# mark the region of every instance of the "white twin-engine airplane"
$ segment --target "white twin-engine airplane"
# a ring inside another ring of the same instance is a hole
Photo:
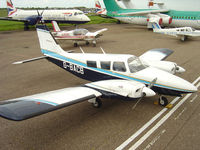
[[[29,29],[29,25],[35,25],[39,22],[47,23],[51,23],[52,20],[56,21],[60,23],[64,23],[77,24],[86,23],[90,21],[90,19],[81,11],[76,9],[70,10],[65,9],[55,10],[57,9],[49,10],[26,10],[18,9],[14,7],[11,0],[7,0],[7,3],[8,17],[0,17],[0,20],[2,20],[17,21],[24,22],[24,29],[27,30]]]
[[[55,39],[60,40],[72,40],[74,44],[74,47],[77,47],[78,45],[78,41],[86,41],[86,45],[89,45],[89,41],[92,41],[92,43],[94,47],[96,46],[96,42],[99,37],[102,36],[102,32],[106,31],[108,29],[106,28],[102,29],[95,32],[90,32],[86,29],[77,29],[68,31],[66,30],[61,31],[56,21],[52,21],[53,29],[54,27],[54,32],[52,32],[52,33],[55,38]]]
[[[153,22],[152,24],[153,32],[163,34],[174,36],[176,37],[180,37],[181,40],[184,41],[189,37],[199,37],[200,35],[200,30],[196,30],[190,27],[186,27],[174,28],[166,29],[162,29],[158,23],[157,22]]]
[[[141,99],[143,97],[147,97],[154,96],[157,92],[160,96],[159,101],[159,105],[165,106],[168,104],[168,100],[164,97],[160,95],[182,96],[181,94],[197,92],[197,88],[189,82],[175,75],[176,72],[184,72],[184,69],[172,62],[162,61],[169,56],[173,51],[168,49],[157,49],[149,50],[139,57],[133,55],[107,54],[102,50],[104,54],[84,53],[70,53],[71,51],[66,52],[58,45],[49,31],[45,30],[46,26],[40,25],[37,28],[41,51],[45,56],[18,62],[15,64],[24,63],[44,58],[45,58],[63,69],[81,78],[91,81],[90,83],[78,87],[66,88],[58,90],[9,100],[1,101],[0,106],[0,116],[8,119],[17,121],[26,119],[45,113],[64,107],[80,102],[88,100],[95,107],[100,107],[101,103],[100,98],[123,98],[127,100]]]

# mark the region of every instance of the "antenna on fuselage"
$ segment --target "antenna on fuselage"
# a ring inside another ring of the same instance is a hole
[[[81,47],[79,47],[83,54],[85,54],[85,53]]]
[[[106,54],[103,48],[101,47],[99,48],[102,50],[103,54]]]

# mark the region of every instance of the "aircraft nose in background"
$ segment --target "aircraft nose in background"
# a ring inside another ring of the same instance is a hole
[[[90,22],[91,21],[89,17],[85,15],[84,15],[82,19],[84,20],[82,21]]]

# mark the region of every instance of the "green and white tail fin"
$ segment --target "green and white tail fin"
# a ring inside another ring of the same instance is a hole
[[[107,11],[116,11],[124,9],[120,7],[115,0],[103,0]]]

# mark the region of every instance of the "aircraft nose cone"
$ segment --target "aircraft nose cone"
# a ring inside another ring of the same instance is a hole
[[[142,92],[146,94],[144,95],[147,97],[155,96],[156,94],[154,91],[147,87],[144,87]]]
[[[90,22],[91,21],[89,17],[87,16],[85,16],[84,19],[84,21]]]
[[[197,87],[192,84],[191,84],[186,87],[189,91],[197,92],[198,91]]]
[[[185,72],[185,69],[179,66],[177,66],[176,72],[181,73]]]

